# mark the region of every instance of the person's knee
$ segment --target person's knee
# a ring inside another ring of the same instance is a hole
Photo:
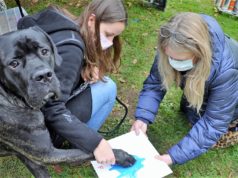
[[[117,88],[116,84],[111,78],[107,77],[105,77],[105,81],[104,86],[103,88],[104,92],[108,93],[109,97],[109,100],[115,100],[117,93]]]

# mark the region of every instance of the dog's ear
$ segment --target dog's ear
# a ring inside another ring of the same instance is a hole
[[[58,53],[58,51],[54,43],[49,35],[43,30],[39,27],[38,26],[34,26],[30,28],[36,31],[39,31],[45,35],[51,45],[54,55],[55,59],[55,64],[58,66],[60,66],[62,62],[62,58],[61,57]]]

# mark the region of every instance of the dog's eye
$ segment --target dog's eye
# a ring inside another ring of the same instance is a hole
[[[48,55],[49,51],[48,49],[42,49],[41,52],[42,55],[44,56]]]
[[[14,60],[10,62],[9,65],[10,67],[15,68],[20,64],[19,61],[15,60]]]

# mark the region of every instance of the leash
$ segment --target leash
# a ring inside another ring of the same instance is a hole
[[[114,128],[108,131],[103,131],[99,130],[98,132],[102,134],[107,135],[107,136],[110,135],[114,134],[114,132],[116,132],[120,127],[125,120],[127,116],[128,112],[128,109],[126,105],[117,97],[116,96],[116,101],[121,105],[122,105],[125,111],[125,112],[122,118],[117,124]],[[68,101],[79,94],[83,91],[88,87],[90,83],[89,82],[86,82],[82,83],[78,89],[74,91],[70,97],[69,97]]]
[[[21,0],[15,0],[16,3],[19,9],[21,16],[24,17],[24,15],[20,1]]]
[[[126,105],[117,97],[116,96],[116,101],[124,107],[125,112],[123,117],[122,118],[114,128],[108,131],[103,131],[99,130],[98,132],[104,134],[108,136],[114,134],[120,127],[125,120],[128,113],[128,109]]]

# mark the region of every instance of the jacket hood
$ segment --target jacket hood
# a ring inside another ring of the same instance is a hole
[[[22,29],[23,27],[24,29],[24,25],[28,26],[36,24],[46,31],[48,34],[53,33],[59,31],[70,30],[79,32],[79,28],[77,24],[72,20],[66,16],[62,14],[55,9],[50,7],[47,8],[41,12],[31,16],[25,16],[23,19],[25,20],[22,22],[21,18],[18,23],[18,28]],[[51,22],[51,25],[49,25],[49,22]]]

